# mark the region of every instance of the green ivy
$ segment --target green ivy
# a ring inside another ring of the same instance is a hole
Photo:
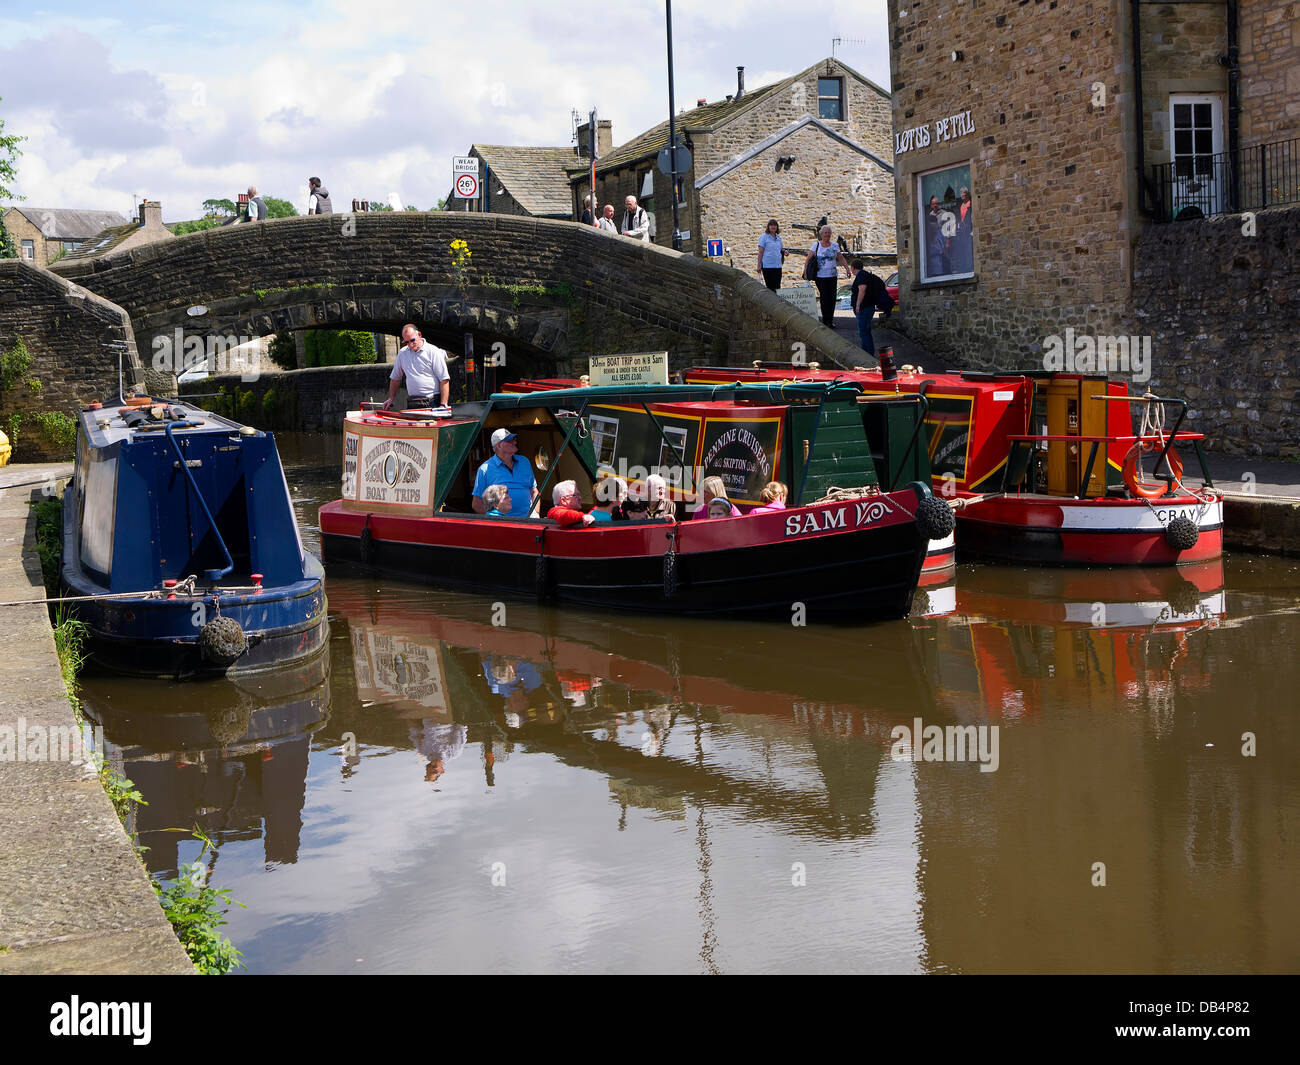
[[[267,428],[273,428],[277,425],[278,401],[275,389],[271,388],[263,395],[261,403],[262,413],[262,425]]]

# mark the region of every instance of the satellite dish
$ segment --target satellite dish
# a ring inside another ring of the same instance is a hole
[[[191,317],[198,317],[208,314],[208,309],[204,305],[195,305],[188,308],[186,314]]]

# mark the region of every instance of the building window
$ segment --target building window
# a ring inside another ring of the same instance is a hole
[[[73,251],[79,246],[79,242],[71,240],[62,240],[62,246],[65,251]]]
[[[843,78],[818,78],[818,100],[819,118],[839,120],[844,119],[843,93]]]
[[[916,175],[918,217],[918,232],[921,236],[919,277],[922,282],[973,277],[973,202],[970,190],[970,163]]]
[[[35,256],[35,248],[33,240],[25,239],[21,241],[21,255],[23,259],[34,260]]]

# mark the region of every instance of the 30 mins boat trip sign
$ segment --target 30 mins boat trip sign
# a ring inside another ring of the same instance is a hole
[[[657,384],[666,385],[668,381],[668,353],[664,351],[597,356],[590,356],[589,380],[591,386],[610,385],[636,385]]]
[[[385,511],[425,517],[433,512],[433,474],[436,463],[436,438],[426,433],[416,435],[403,427],[394,427],[382,434],[358,433],[347,427],[344,434],[344,459],[341,496],[345,507],[370,511]]]

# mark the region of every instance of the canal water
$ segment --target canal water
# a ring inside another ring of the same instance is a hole
[[[147,802],[133,816],[150,871],[167,876],[199,854],[194,825],[211,836],[210,881],[240,901],[226,929],[253,972],[1286,972],[1300,965],[1300,868],[1299,565],[1276,559],[1235,556],[1194,570],[1069,571],[962,565],[953,582],[919,592],[912,619],[851,630],[600,615],[355,576],[328,579],[331,631],[327,653],[309,666],[244,681],[167,684],[87,674],[84,701]],[[286,436],[280,443],[305,542],[316,549],[316,507],[337,495],[336,442]]]

